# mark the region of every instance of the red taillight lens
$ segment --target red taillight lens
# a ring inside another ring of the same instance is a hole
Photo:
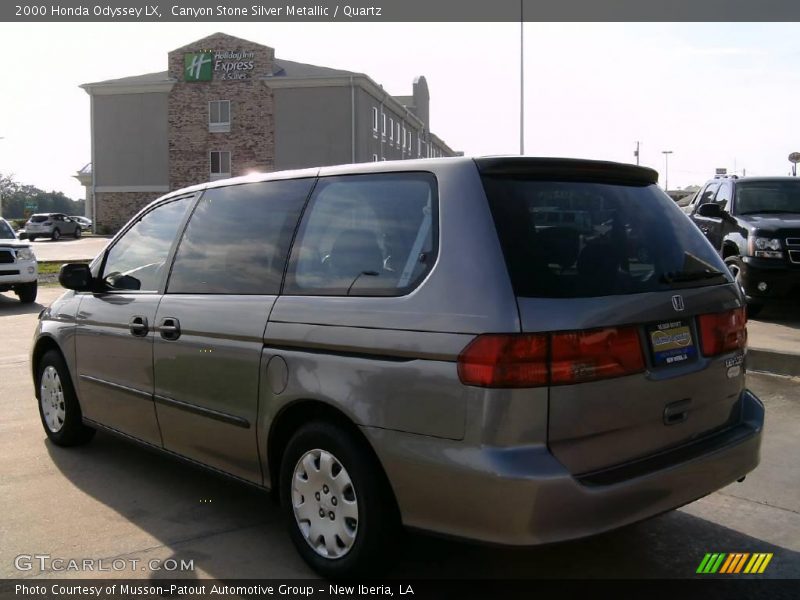
[[[538,386],[577,383],[631,374],[643,371],[645,367],[637,327],[624,327],[594,330],[545,334],[529,334],[515,335],[487,334],[478,336],[463,350],[458,359],[458,374],[462,383],[483,387],[534,387]]]
[[[645,367],[637,327],[624,327],[583,331],[556,333],[552,335],[551,384],[567,384],[621,376],[644,371]]]
[[[747,339],[746,324],[746,313],[744,307],[721,313],[708,314],[699,316],[698,321],[700,333],[702,353],[706,356],[712,356],[745,348]]]
[[[461,353],[458,359],[458,372],[460,380],[465,384],[483,387],[534,387],[548,384],[547,354],[548,346],[548,336],[544,334],[503,335],[499,334],[478,335]]]

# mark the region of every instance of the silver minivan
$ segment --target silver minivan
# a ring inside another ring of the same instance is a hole
[[[69,291],[41,314],[32,355],[32,370],[43,426],[52,442],[66,446],[87,442],[99,427],[277,493],[298,551],[319,574],[338,577],[366,573],[383,563],[401,526],[506,545],[534,545],[586,536],[633,523],[689,503],[743,477],[758,465],[764,405],[745,387],[746,321],[741,292],[713,248],[658,185],[651,169],[596,161],[515,157],[459,158],[345,166],[248,176],[183,189],[156,200],[130,221],[90,265],[64,265],[59,280]]]

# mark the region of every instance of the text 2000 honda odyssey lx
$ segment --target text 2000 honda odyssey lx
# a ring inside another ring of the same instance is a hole
[[[323,575],[342,576],[360,572],[380,558],[400,525],[494,543],[532,545],[590,535],[650,517],[700,498],[744,476],[758,465],[764,407],[744,386],[746,331],[742,295],[719,256],[677,206],[657,188],[655,171],[626,165],[576,160],[521,158],[459,158],[335,167],[253,176],[191,187],[162,197],[137,214],[91,265],[65,265],[59,279],[70,290],[42,314],[32,355],[33,376],[45,431],[56,445],[85,443],[101,427],[279,493],[294,543],[305,560]]]

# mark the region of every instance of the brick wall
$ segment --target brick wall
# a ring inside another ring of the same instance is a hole
[[[230,151],[232,176],[242,175],[250,171],[272,171],[274,162],[274,130],[272,94],[260,78],[272,71],[274,49],[222,34],[215,34],[169,53],[169,76],[177,81],[170,94],[168,117],[170,176],[170,190],[208,181],[210,169],[209,151]],[[221,80],[221,72],[215,72],[211,82],[186,82],[184,75],[184,53],[203,50],[222,52],[253,52],[254,68],[247,72],[248,80]],[[229,133],[210,133],[208,123],[208,102],[214,100],[231,100],[231,128]]]
[[[122,192],[97,192],[96,197],[96,209],[95,222],[98,228],[98,233],[115,233],[124,225],[142,208],[161,195],[156,192],[144,193]]]

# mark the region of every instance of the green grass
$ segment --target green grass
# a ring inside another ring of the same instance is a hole
[[[38,264],[38,271],[40,275],[58,274],[61,267],[64,263],[60,261],[39,261]],[[84,262],[88,263],[90,261],[69,261],[72,262]]]

